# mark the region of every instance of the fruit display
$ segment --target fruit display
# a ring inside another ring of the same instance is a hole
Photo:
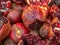
[[[60,0],[7,0],[3,1],[5,0],[0,0],[0,45],[60,45]]]
[[[19,42],[17,41],[21,40],[22,35],[29,33],[28,32],[28,31],[24,26],[22,23],[17,23],[13,25],[12,26],[12,27],[9,35],[10,39],[16,42]]]

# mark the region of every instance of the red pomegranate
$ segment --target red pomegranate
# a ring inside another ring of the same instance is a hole
[[[24,9],[22,16],[22,18],[24,25],[30,29],[34,29],[37,30],[35,29],[39,27],[40,29],[40,26],[44,23],[41,23],[46,21],[47,14],[48,12],[46,11],[48,11],[47,7],[41,6],[37,6],[33,5],[31,6],[30,6]]]
[[[11,31],[9,35],[10,39],[11,39],[15,42],[19,42],[17,41],[21,40],[22,35],[29,33],[28,32],[28,31],[24,26],[22,23],[17,23],[13,25],[12,26]]]
[[[4,17],[0,17],[0,41],[3,39],[9,34],[10,30],[11,26],[10,28],[10,23],[8,19]]]
[[[10,22],[13,23],[19,22],[21,19],[21,12],[18,10],[13,10],[9,12],[7,16],[8,19],[9,17]]]

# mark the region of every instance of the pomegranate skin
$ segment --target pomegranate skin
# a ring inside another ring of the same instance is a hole
[[[11,26],[9,20],[4,17],[1,17],[7,20],[7,23],[3,25],[2,26],[0,30],[0,42],[2,40],[9,34]]]
[[[21,40],[22,35],[29,33],[28,32],[28,31],[24,26],[22,23],[17,23],[13,25],[11,29],[11,31],[9,35],[10,39],[11,39],[15,42],[19,42],[17,41]]]
[[[21,17],[21,12],[18,10],[13,10],[9,12],[7,16],[7,17],[10,21],[11,23],[15,23],[20,21]]]
[[[41,23],[46,21],[46,16],[47,16],[47,13],[49,13],[47,12],[48,11],[46,7],[43,7],[43,6],[35,6],[35,5],[32,5],[24,9],[23,14],[22,14],[22,19],[24,24],[28,28],[33,30],[35,30],[35,26],[37,26],[36,29],[37,27],[41,27],[36,25],[38,25],[40,24],[41,25]],[[30,28],[32,26],[34,29]],[[33,25],[33,26],[32,25]]]

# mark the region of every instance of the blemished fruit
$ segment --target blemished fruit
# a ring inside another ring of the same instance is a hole
[[[28,31],[25,26],[21,23],[17,23],[13,25],[12,26],[9,36],[11,40],[12,39],[14,42],[19,42],[17,41],[21,40],[22,35],[29,33],[28,32]]]

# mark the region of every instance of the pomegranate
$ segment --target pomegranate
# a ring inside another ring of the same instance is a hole
[[[6,11],[2,14],[7,17],[7,16],[9,12],[10,11]]]
[[[7,9],[11,8],[11,1],[9,0],[5,0],[7,1],[1,1],[2,9],[8,10]]]
[[[24,3],[23,2],[23,0],[11,0],[14,2],[18,4]]]
[[[7,16],[8,19],[9,17],[10,22],[13,23],[19,22],[21,19],[21,12],[18,10],[13,10],[9,12]]]
[[[22,7],[20,5],[13,3],[12,6],[13,9],[16,9],[21,11],[22,9]],[[18,7],[18,8],[17,9],[17,7]]]
[[[43,6],[47,5],[51,2],[53,1],[51,0],[41,0],[41,2]]]
[[[47,15],[48,11],[47,13],[48,10],[47,7],[40,6],[42,7],[33,5],[31,6],[30,6],[24,9],[26,10],[23,11],[22,18],[24,25],[30,29],[34,29],[37,30],[35,29],[40,28],[41,25],[42,27],[43,22],[47,21],[46,20]]]
[[[15,42],[19,42],[17,41],[21,40],[22,35],[29,33],[28,32],[28,31],[24,26],[22,23],[17,23],[13,25],[12,26],[11,31],[9,35],[10,39],[11,39]]]
[[[9,34],[10,30],[10,23],[8,19],[4,17],[0,17],[0,41],[3,39]]]
[[[60,10],[60,3],[58,6]]]
[[[53,27],[48,24],[44,24],[39,31],[40,36],[45,39],[46,38],[47,38],[51,39],[54,35],[54,33],[52,29],[52,28]]]
[[[7,1],[6,4],[6,8],[11,8],[11,1]]]
[[[12,41],[12,40],[8,38],[8,40],[7,38],[3,45],[18,45]]]
[[[53,1],[51,0],[26,0],[26,2],[30,5],[43,5],[43,6],[47,5],[51,2]]]
[[[52,40],[51,41],[51,45],[53,44],[58,45],[60,44],[60,22],[56,22],[58,23],[55,23],[55,25],[53,29],[54,33],[54,36]]]
[[[24,0],[26,1],[28,5],[41,5],[41,4],[40,0]]]

